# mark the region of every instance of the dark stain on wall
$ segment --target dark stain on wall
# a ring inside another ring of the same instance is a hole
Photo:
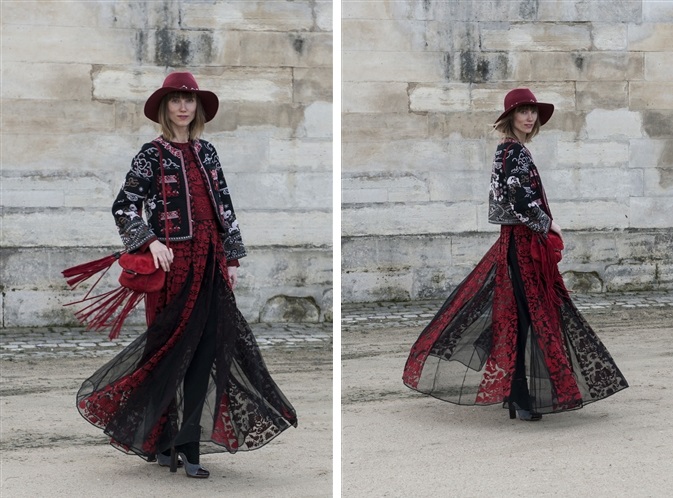
[[[463,51],[460,55],[460,78],[462,82],[469,83],[477,83],[486,82],[506,77],[508,72],[508,59],[506,54],[491,54],[485,56],[477,52]]]
[[[300,37],[298,37],[294,39],[293,43],[293,47],[296,52],[301,55],[303,52],[304,44],[304,40]]]
[[[573,60],[577,68],[581,71],[583,70],[585,60],[583,55],[581,54],[573,54]]]
[[[194,63],[206,63],[211,62],[213,41],[211,32],[203,32],[195,33],[196,36],[189,36],[194,33],[188,31],[172,30],[165,28],[156,31],[155,38],[155,64],[163,66],[185,66]]]
[[[525,0],[520,3],[519,8],[519,12],[520,16],[524,19],[529,20],[537,19],[539,4],[539,0]]]

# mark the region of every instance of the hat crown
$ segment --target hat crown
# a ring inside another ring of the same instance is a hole
[[[537,100],[533,93],[529,89],[525,88],[521,88],[512,90],[506,94],[504,101],[504,108],[506,112],[516,106],[524,104],[537,104]]]
[[[178,90],[193,91],[199,91],[198,85],[193,75],[188,72],[173,72],[166,77],[163,84],[162,88],[170,88]]]

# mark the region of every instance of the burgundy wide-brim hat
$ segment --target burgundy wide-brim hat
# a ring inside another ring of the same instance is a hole
[[[144,113],[146,117],[153,121],[158,123],[158,112],[161,101],[167,94],[177,91],[192,92],[196,94],[199,98],[205,113],[205,121],[208,122],[214,118],[219,107],[219,98],[212,92],[204,90],[200,90],[194,76],[188,72],[173,72],[166,77],[161,88],[157,89],[147,100],[144,107]]]
[[[540,125],[544,125],[551,117],[554,111],[554,104],[538,102],[533,93],[527,88],[517,88],[508,92],[504,99],[504,111],[495,122],[496,124],[518,107],[525,105],[533,105],[538,107],[538,118],[540,122]]]

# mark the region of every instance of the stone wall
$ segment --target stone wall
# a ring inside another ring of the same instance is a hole
[[[673,288],[673,2],[618,0],[609,2],[597,1],[404,0],[342,3],[343,70],[342,227],[343,300],[356,302],[383,299],[408,299],[443,296],[460,282],[496,239],[498,228],[487,223],[487,197],[492,157],[498,139],[489,126],[501,112],[504,94],[513,87],[529,86],[540,100],[555,103],[556,113],[530,147],[542,175],[556,220],[564,229],[568,249],[561,267],[569,287],[579,290],[596,291]]]
[[[331,320],[332,252],[332,129],[332,2],[311,0],[269,1],[162,1],[2,2],[2,225],[0,259],[2,294],[0,323],[6,327],[73,323],[71,311],[60,306],[75,295],[67,291],[60,273],[63,268],[95,258],[121,246],[109,209],[132,158],[142,144],[156,137],[159,129],[142,115],[143,102],[171,70],[192,70],[201,87],[218,93],[221,102],[218,115],[207,127],[204,137],[217,147],[232,193],[249,256],[242,261],[237,299],[243,312],[251,320]]]

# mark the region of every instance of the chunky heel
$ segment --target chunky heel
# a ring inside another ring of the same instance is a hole
[[[542,416],[541,414],[528,410],[523,409],[519,407],[516,403],[513,402],[509,404],[510,410],[510,418],[515,418],[512,415],[513,408],[515,411],[518,419],[524,421],[537,421],[541,420]]]
[[[516,417],[516,411],[513,404],[511,403],[508,404],[509,412],[509,418],[511,419],[515,419]]]
[[[177,472],[178,464],[178,456],[176,450],[174,446],[171,446],[170,459],[170,472],[173,473]],[[184,458],[183,461],[184,463]]]
[[[171,467],[171,455],[169,454],[167,455],[163,453],[158,453],[160,454],[157,454],[155,459],[160,466],[165,467]],[[177,468],[183,468],[183,463],[182,461],[179,457],[177,460]]]

